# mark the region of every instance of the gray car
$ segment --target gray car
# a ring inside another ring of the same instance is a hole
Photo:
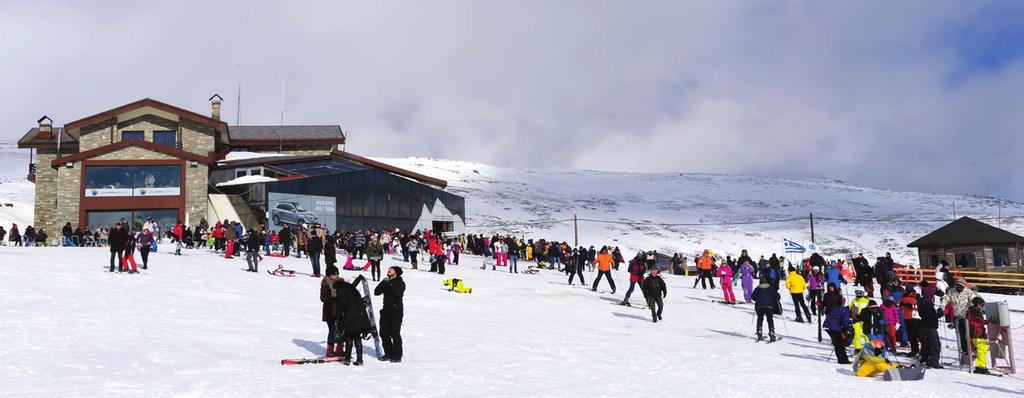
[[[276,204],[271,213],[271,218],[274,225],[279,226],[286,224],[294,226],[311,223],[315,223],[319,221],[317,216],[313,213],[301,207],[298,203],[292,202],[280,202]]]

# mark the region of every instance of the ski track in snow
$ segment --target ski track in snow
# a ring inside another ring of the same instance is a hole
[[[372,341],[364,342],[367,365],[361,368],[334,364],[280,366],[280,359],[323,355],[327,327],[320,320],[319,279],[300,275],[293,278],[274,277],[263,272],[280,264],[303,273],[310,270],[308,260],[269,258],[257,274],[242,272],[244,259],[227,260],[200,250],[187,250],[180,258],[163,252],[152,254],[150,270],[138,275],[105,273],[108,253],[102,248],[0,248],[4,304],[0,310],[0,324],[5,343],[0,346],[0,396],[162,396],[233,397],[274,396],[413,396],[564,397],[680,396],[723,397],[804,396],[815,386],[862,396],[1010,396],[1024,393],[1024,383],[1017,379],[979,376],[953,370],[928,371],[925,382],[892,383],[853,377],[849,368],[827,360],[831,345],[817,342],[814,325],[777,321],[777,331],[784,339],[774,344],[754,343],[751,307],[715,305],[721,291],[693,289],[690,277],[665,276],[669,287],[663,321],[654,325],[647,310],[608,305],[622,298],[629,284],[626,272],[613,272],[618,294],[594,293],[585,288],[566,286],[562,272],[543,270],[540,275],[510,274],[505,270],[480,270],[481,258],[463,255],[463,266],[449,266],[445,276],[407,269],[403,333],[406,354],[402,364],[376,362]],[[473,294],[448,293],[440,281],[453,276],[465,280]],[[989,300],[1008,299],[1013,309],[1024,309],[1024,297],[985,295]],[[1013,327],[1024,326],[1024,317],[1013,312]],[[791,320],[791,303],[784,297],[785,316]],[[641,306],[643,295],[636,291],[630,301]],[[388,256],[383,266],[404,264]],[[358,273],[342,270],[342,276],[350,280]],[[592,283],[596,273],[586,272],[586,281]],[[604,280],[598,290],[611,291]]]

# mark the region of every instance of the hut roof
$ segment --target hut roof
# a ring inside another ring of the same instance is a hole
[[[992,226],[969,217],[962,217],[910,243],[907,247],[923,247],[965,245],[1023,243],[1024,237],[1015,234]]]

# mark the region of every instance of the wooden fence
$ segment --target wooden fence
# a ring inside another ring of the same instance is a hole
[[[998,272],[951,270],[955,278],[963,278],[971,285],[987,288],[1003,289],[1024,290],[1024,274],[1020,273]],[[894,269],[903,284],[911,282],[915,283],[925,280],[932,282],[936,280],[936,269],[902,268]]]

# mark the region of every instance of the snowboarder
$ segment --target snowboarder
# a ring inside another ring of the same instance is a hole
[[[325,272],[325,276],[322,281],[320,289],[320,299],[322,303],[322,320],[327,324],[328,328],[327,345],[325,357],[330,358],[340,356],[341,350],[340,332],[338,330],[338,319],[336,315],[335,305],[338,295],[334,284],[340,280],[339,271],[337,267],[333,266],[327,266]]]
[[[736,304],[736,299],[733,290],[733,286],[731,282],[733,277],[732,269],[726,261],[723,261],[717,271],[717,275],[720,279],[720,284],[723,291],[723,302],[727,304]]]
[[[607,249],[603,248],[595,260],[598,264],[599,273],[595,279],[592,287],[592,291],[596,291],[602,276],[606,277],[612,290],[611,293],[615,295],[616,288],[610,272],[613,260]]]
[[[618,304],[626,306],[630,306],[629,299],[636,286],[641,284],[641,289],[643,289],[642,285],[647,268],[643,262],[643,256],[642,252],[638,252],[636,256],[629,263],[627,269],[630,276],[630,284],[623,300]]]
[[[667,287],[664,281],[660,276],[658,267],[652,267],[649,271],[649,275],[642,281],[641,289],[646,299],[648,307],[651,310],[653,322],[656,323],[662,319],[663,305],[664,307],[663,299],[667,297]]]
[[[756,272],[748,256],[747,260],[743,261],[742,265],[740,268],[741,280],[741,284],[744,294],[745,303],[752,303],[752,296],[754,276]]]
[[[333,284],[337,297],[335,303],[336,315],[342,322],[342,338],[345,347],[343,363],[347,365],[352,364],[359,366],[363,365],[362,355],[363,351],[362,342],[363,335],[369,332],[372,326],[367,313],[364,299],[356,288],[364,279],[363,275],[358,275],[351,284],[340,279]],[[356,354],[356,360],[353,364],[351,360],[353,347]]]
[[[756,334],[758,342],[763,340],[762,325],[766,317],[769,330],[769,340],[773,343],[776,339],[773,316],[776,308],[779,304],[781,297],[777,291],[773,289],[767,278],[762,277],[759,284],[754,290],[752,294],[752,298],[755,304],[755,309],[757,316],[757,325]]]
[[[378,358],[382,361],[401,362],[403,354],[401,327],[404,314],[403,303],[403,298],[406,286],[401,277],[402,271],[400,267],[394,266],[389,268],[386,279],[382,280],[375,288],[374,295],[378,296],[383,295],[383,304],[380,314],[380,336],[382,340],[384,355]]]

